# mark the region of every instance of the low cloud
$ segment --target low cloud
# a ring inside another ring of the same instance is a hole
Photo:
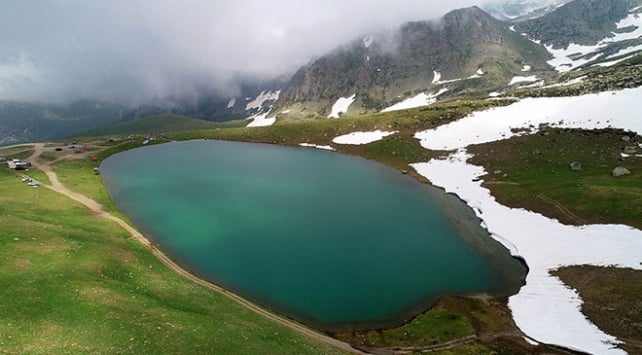
[[[305,1],[283,0],[266,1],[168,0],[95,1],[73,0],[24,0],[0,2],[0,99],[52,102],[62,102],[82,98],[98,98],[134,104],[170,96],[192,96],[204,91],[231,95],[235,94],[234,77],[252,75],[266,78],[290,72],[311,59],[361,35],[397,26],[406,21],[438,18],[451,9],[472,6],[480,1],[377,0],[319,0]]]

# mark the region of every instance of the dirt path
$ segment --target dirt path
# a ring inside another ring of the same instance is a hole
[[[578,216],[569,210],[563,205],[557,201],[545,195],[539,194],[537,198],[554,206],[563,214],[568,218],[574,222],[579,225],[584,225],[589,224]]]
[[[97,216],[115,222],[128,232],[135,239],[143,245],[157,258],[164,264],[181,276],[189,280],[213,290],[230,298],[246,308],[262,316],[319,342],[327,344],[351,353],[362,353],[346,343],[317,332],[291,320],[276,315],[225,289],[197,277],[183,269],[158,249],[142,234],[121,219],[104,210],[102,206],[97,202],[79,193],[70,190],[60,182],[56,174],[49,163],[41,161],[39,157],[44,151],[44,143],[38,143],[34,145],[34,152],[28,160],[32,163],[32,166],[44,172],[50,180],[51,185],[42,184],[42,186],[68,197],[86,206]]]

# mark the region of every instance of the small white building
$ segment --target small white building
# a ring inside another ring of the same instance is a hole
[[[31,163],[27,161],[22,161],[18,159],[10,159],[6,161],[7,163],[8,168],[18,170],[23,170],[27,169],[31,167]]]

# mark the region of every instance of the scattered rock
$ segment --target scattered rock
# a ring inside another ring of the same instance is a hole
[[[626,168],[622,167],[616,167],[612,172],[612,176],[617,177],[619,177],[632,174],[631,173],[631,171]]]
[[[401,172],[403,175],[406,175],[410,172],[408,170],[402,169]]]
[[[622,141],[626,142],[630,142],[631,138],[628,136],[624,136],[620,139],[622,139]]]
[[[582,164],[579,162],[575,161],[569,164],[570,168],[570,169],[574,171],[578,171],[582,170]]]
[[[626,146],[623,150],[623,152],[624,154],[633,155],[637,153],[637,148],[634,146]]]

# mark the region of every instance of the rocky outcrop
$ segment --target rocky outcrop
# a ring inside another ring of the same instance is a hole
[[[551,45],[555,48],[565,48],[571,43],[586,45],[593,45],[602,39],[611,35],[616,29],[616,23],[628,15],[629,5],[629,0],[575,0],[561,7],[547,16],[515,24],[519,32],[527,33],[529,37],[540,41],[545,44]]]
[[[631,171],[624,167],[616,167],[612,172],[612,176],[615,177],[620,177],[631,174]]]
[[[384,32],[357,40],[332,52],[301,68],[293,77],[282,94],[277,106],[284,107],[297,104],[306,108],[306,112],[315,111],[321,118],[339,97],[348,97],[356,93],[357,101],[353,107],[358,107],[359,113],[378,111],[402,99],[426,90],[436,91],[449,80],[475,77],[477,80],[461,80],[451,84],[449,94],[467,90],[500,89],[515,75],[520,73],[525,62],[537,69],[548,69],[546,62],[549,56],[545,49],[509,29],[509,25],[492,17],[478,7],[471,7],[450,12],[438,21],[424,21],[407,23],[396,31]],[[435,72],[439,73],[442,81],[438,83]]]

